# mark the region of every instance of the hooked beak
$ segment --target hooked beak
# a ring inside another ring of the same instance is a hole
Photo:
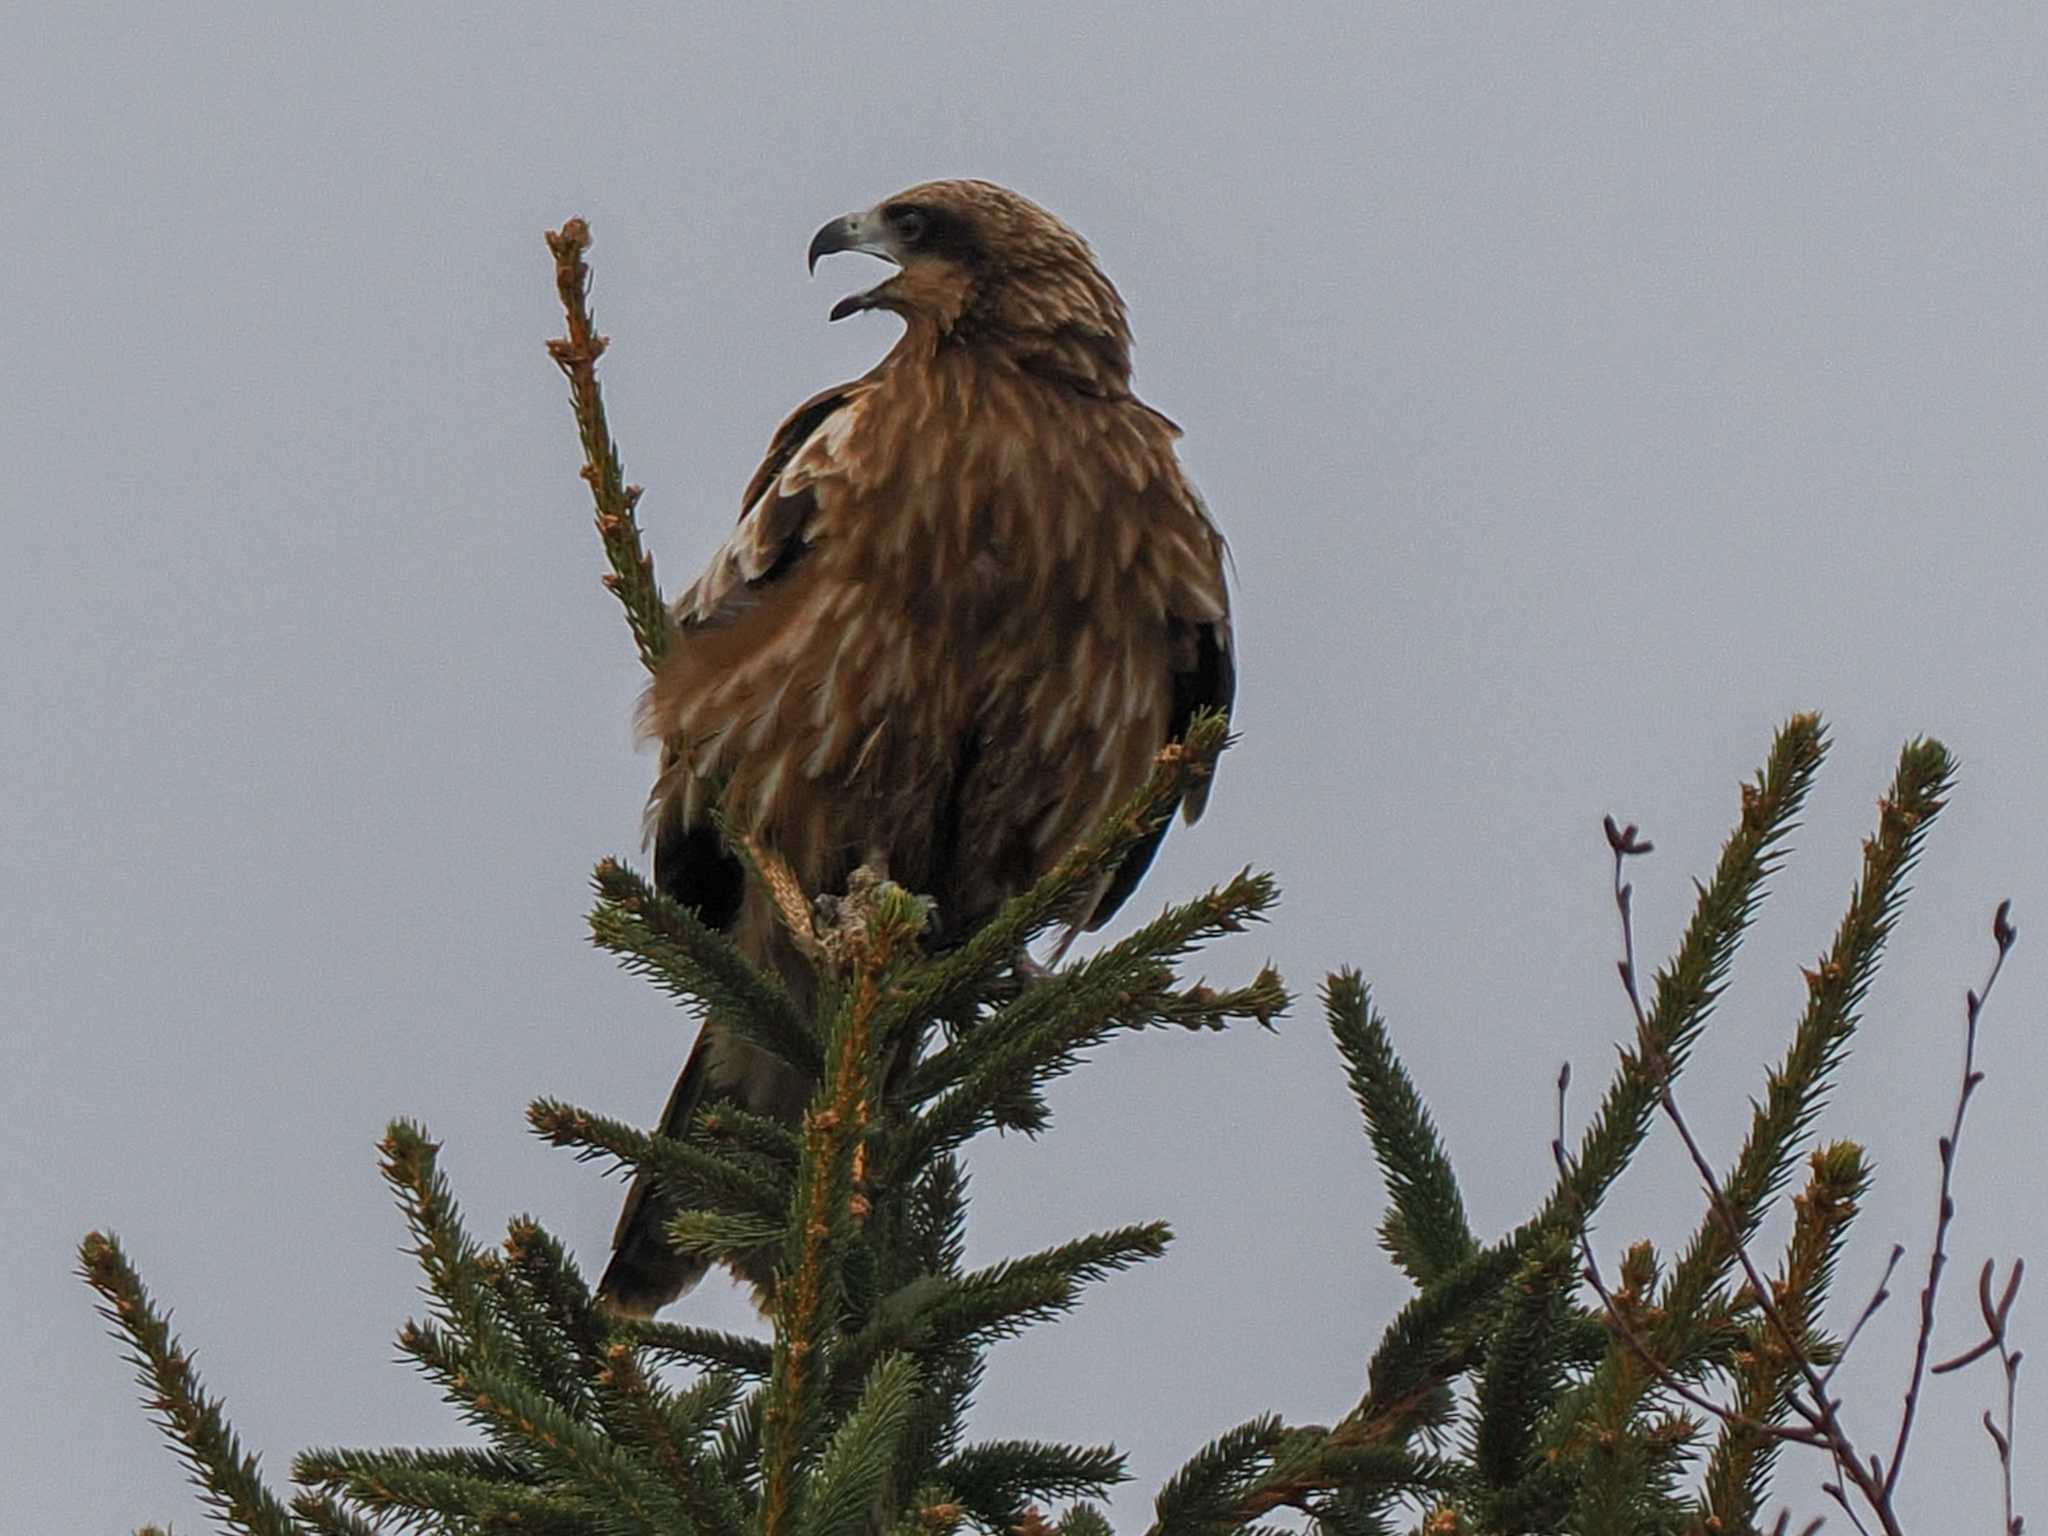
[[[808,268],[813,274],[820,259],[827,255],[845,252],[857,252],[873,255],[900,266],[900,257],[887,235],[882,221],[871,213],[847,215],[829,222],[819,229],[810,243],[807,254]],[[829,321],[837,321],[855,313],[878,307],[882,300],[881,290],[887,286],[886,282],[843,299],[830,311]]]

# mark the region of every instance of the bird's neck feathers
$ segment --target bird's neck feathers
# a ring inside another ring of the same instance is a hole
[[[971,272],[957,268],[906,271],[891,282],[890,307],[903,317],[907,329],[888,361],[913,366],[933,363],[944,353],[987,366],[1014,369],[1091,396],[1118,399],[1129,397],[1131,337],[1122,300],[1113,285],[1088,261]]]

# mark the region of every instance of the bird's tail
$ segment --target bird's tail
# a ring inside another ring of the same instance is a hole
[[[613,1254],[599,1282],[597,1299],[619,1315],[647,1319],[700,1281],[708,1266],[707,1261],[677,1253],[667,1242],[664,1229],[676,1210],[674,1202],[659,1195],[646,1171],[637,1174],[627,1195],[613,1238]],[[682,1137],[696,1113],[709,1083],[712,1033],[708,1026],[699,1036],[672,1091],[657,1128],[663,1136]]]
[[[712,1100],[729,1099],[748,1112],[796,1126],[816,1085],[813,1077],[733,1030],[715,1011],[708,1013],[656,1128],[660,1136],[688,1138],[695,1118]],[[643,1171],[634,1178],[614,1233],[612,1256],[599,1283],[598,1300],[620,1315],[647,1318],[697,1284],[709,1266],[703,1258],[675,1253],[667,1241],[666,1228],[681,1206]],[[809,963],[789,939],[772,899],[759,882],[750,880],[744,907],[727,931],[750,961],[779,975],[800,1009],[813,1007],[815,982]],[[775,1247],[735,1259],[734,1274],[751,1284],[764,1307],[772,1296]]]

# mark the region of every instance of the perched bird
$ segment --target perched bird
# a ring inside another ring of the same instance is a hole
[[[1125,306],[1080,236],[1030,200],[983,180],[924,183],[818,230],[808,256],[866,252],[900,269],[878,285],[840,301],[830,318],[883,310],[901,318],[904,334],[871,373],[807,400],[780,426],[744,494],[738,526],[674,609],[676,636],[640,707],[639,730],[664,748],[648,811],[656,884],[803,991],[807,974],[761,885],[724,846],[712,813],[778,857],[811,894],[837,891],[862,864],[937,902],[937,945],[955,941],[1048,868],[1147,776],[1156,755],[1202,707],[1228,709],[1235,685],[1222,540],[1174,456],[1178,427],[1132,395]],[[700,1106],[720,1095],[793,1123],[811,1085],[719,1023],[708,1017],[659,1123],[663,1134],[683,1136]],[[669,1250],[662,1229],[673,1208],[642,1177],[628,1195],[599,1294],[619,1313],[648,1316],[696,1281],[704,1265]],[[1134,851],[1071,917],[1076,928],[1100,926],[1128,896],[1156,852],[1157,838]],[[1181,808],[1192,822],[1205,794],[1195,790]]]

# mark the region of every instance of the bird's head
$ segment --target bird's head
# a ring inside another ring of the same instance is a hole
[[[827,254],[852,251],[878,256],[901,269],[886,281],[841,300],[830,313],[833,321],[870,309],[897,312],[913,327],[930,327],[939,338],[993,342],[1029,356],[1072,354],[1099,386],[1127,380],[1129,337],[1123,304],[1115,288],[1097,267],[1086,241],[1056,217],[1017,193],[981,180],[942,180],[914,186],[862,212],[831,220],[816,233],[808,250],[811,269]]]

